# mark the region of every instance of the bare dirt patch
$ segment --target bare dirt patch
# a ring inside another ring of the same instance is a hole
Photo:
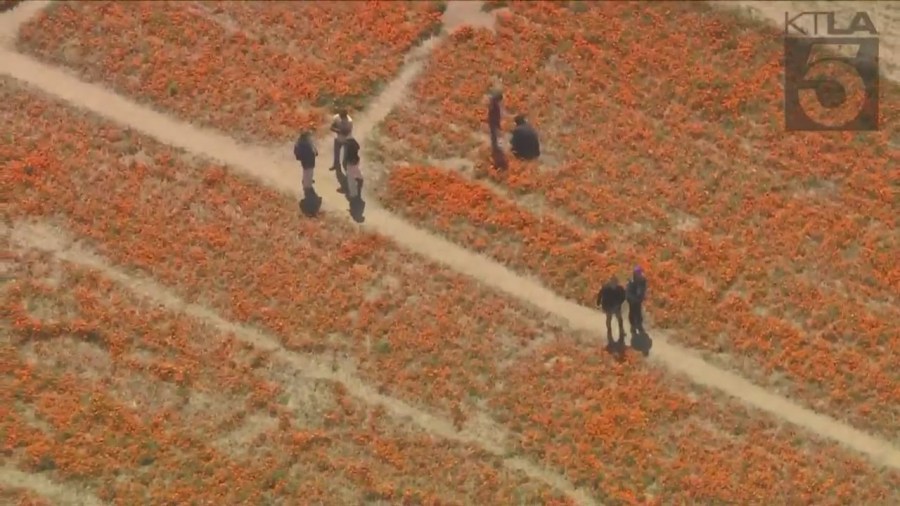
[[[869,15],[878,31],[880,68],[884,75],[895,82],[900,82],[900,2],[896,1],[724,1],[712,1],[711,4],[718,8],[729,9],[739,9],[756,19],[763,20],[783,29],[786,11],[791,17],[802,12],[819,11],[835,11],[836,27],[847,27],[855,12],[864,12]],[[812,16],[806,16],[807,19],[801,19],[796,23],[810,33],[814,33]],[[820,34],[824,34],[824,28],[820,23],[819,30]],[[819,23],[824,21],[820,16]]]

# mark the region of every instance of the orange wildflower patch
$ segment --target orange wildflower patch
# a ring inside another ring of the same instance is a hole
[[[401,252],[386,239],[350,229],[341,221],[299,219],[292,200],[130,132],[77,114],[7,81],[0,111],[15,139],[0,148],[6,186],[11,188],[12,204],[3,209],[5,222],[34,217],[62,224],[109,258],[130,270],[148,272],[189,300],[209,306],[229,319],[255,325],[276,336],[287,350],[349,357],[359,364],[359,373],[388,393],[453,418],[457,424],[477,424],[485,414],[498,423],[490,432],[520,454],[536,459],[610,503],[665,503],[669,495],[699,502],[771,503],[771,497],[786,497],[789,502],[841,500],[851,495],[878,503],[891,503],[900,480],[895,472],[882,474],[855,456],[788,429],[779,429],[765,417],[656,371],[640,358],[617,363],[581,336],[568,336],[539,314],[419,258]],[[432,450],[408,450],[429,438],[401,440],[365,434],[366,454],[382,459],[354,457],[353,446],[327,445],[319,432],[280,425],[265,439],[298,451],[313,451],[326,471],[341,469],[363,498],[400,501],[407,474],[422,502],[447,489],[464,490],[475,477],[496,484],[491,469],[469,462],[465,449],[433,464],[423,461]],[[255,448],[259,481],[281,471],[300,473],[283,450],[268,450]],[[348,431],[376,415],[355,410],[339,387],[325,414],[344,417],[338,427]],[[515,491],[506,481],[455,500],[465,503],[517,503]],[[437,480],[445,466],[466,476],[443,486],[411,471],[418,466]],[[190,446],[189,462],[228,458],[216,448]],[[799,485],[771,490],[764,477],[776,476],[774,468]],[[338,491],[310,485],[309,496],[331,498]],[[523,357],[520,351],[541,336],[548,344]],[[220,474],[203,474],[204,498],[218,490],[208,484]],[[23,361],[15,348],[9,351],[12,372],[21,370]],[[540,488],[520,502],[553,501]],[[702,441],[718,441],[712,449],[683,440],[685,432]],[[14,390],[52,380],[46,375],[5,390]],[[289,370],[281,369],[281,391],[290,391]],[[240,468],[238,480],[250,480],[257,467]],[[56,394],[78,400],[88,387]],[[595,448],[608,448],[617,442],[623,449],[598,455]],[[95,389],[111,399],[115,392],[90,384]],[[357,503],[361,496],[352,494],[339,503]],[[826,464],[812,458],[816,454],[829,455]],[[174,425],[169,430],[182,435],[187,429]],[[643,449],[647,453],[630,456],[627,450]],[[96,430],[118,433],[116,426]],[[714,473],[716,466],[734,474]],[[737,489],[742,480],[753,487]],[[185,488],[183,498],[196,489]]]
[[[21,29],[18,47],[47,61],[73,68],[92,81],[103,83],[128,96],[149,103],[181,117],[255,140],[280,141],[294,137],[303,128],[317,128],[337,104],[359,110],[367,97],[396,73],[408,48],[440,29],[440,12],[435,2],[137,2],[71,2],[53,6]]]
[[[340,220],[301,220],[295,202],[243,179],[230,176],[225,168],[206,164],[131,132],[70,114],[70,110],[31,93],[9,93],[1,111],[15,133],[15,141],[0,148],[9,169],[4,172],[15,199],[9,211],[17,216],[57,217],[66,229],[91,241],[100,253],[120,264],[147,272],[168,286],[176,287],[191,301],[216,308],[226,317],[279,334],[282,344],[290,350],[347,354],[357,359],[362,373],[396,394],[438,405],[451,412],[474,404],[496,379],[496,365],[536,338],[560,332],[560,326],[460,276],[406,254],[380,236],[358,232]]]
[[[398,167],[392,170],[384,191],[387,206],[455,240],[495,258],[524,273],[535,273],[551,288],[586,305],[593,304],[599,286],[611,272],[620,272],[633,260],[646,266],[652,283],[650,305],[655,325],[679,330],[673,337],[688,345],[713,352],[712,357],[763,383],[789,387],[796,397],[841,419],[890,435],[898,412],[893,408],[900,400],[896,386],[900,380],[897,370],[890,365],[898,344],[889,338],[900,334],[900,311],[890,305],[872,306],[798,276],[789,283],[772,284],[764,273],[732,285],[732,291],[719,292],[709,287],[708,276],[733,276],[741,261],[734,252],[694,230],[685,234],[681,244],[674,245],[650,233],[633,232],[630,237],[637,245],[619,245],[602,231],[588,232],[551,216],[538,216],[514,202],[459,174],[430,167]],[[840,328],[853,328],[854,338],[846,338]],[[786,305],[784,297],[796,297],[797,305]]]
[[[381,408],[367,407],[331,381],[305,379],[277,356],[209,329],[188,318],[157,309],[97,273],[33,252],[6,255],[14,282],[3,291],[2,303],[11,316],[13,341],[0,344],[4,406],[11,410],[0,425],[5,454],[28,470],[48,472],[61,481],[83,485],[100,498],[122,504],[177,500],[251,502],[292,498],[299,494],[330,504],[349,504],[381,499],[433,504],[503,503],[515,497],[530,503],[567,504],[558,494],[500,466],[495,458],[474,447],[437,441],[420,430],[386,417]],[[228,476],[229,487],[214,486]],[[122,414],[116,420],[105,418],[112,413]]]
[[[590,303],[602,279],[639,263],[652,272],[650,310],[654,326],[675,329],[677,340],[707,352],[763,383],[788,388],[798,397],[862,426],[892,435],[898,411],[872,416],[881,406],[898,404],[896,356],[900,322],[896,294],[900,292],[900,236],[896,229],[900,172],[897,122],[900,94],[894,85],[881,86],[882,131],[864,134],[782,132],[781,45],[774,31],[746,25],[733,16],[690,3],[645,4],[513,2],[499,20],[497,31],[462,30],[435,50],[431,64],[414,87],[414,98],[392,114],[384,126],[386,156],[429,164],[429,158],[471,157],[475,175],[500,186],[505,197],[456,175],[416,168],[396,169],[383,198],[392,207],[540,278],[572,299]],[[507,118],[524,111],[541,134],[545,156],[537,163],[512,163],[508,174],[500,175],[488,166],[484,93],[497,78],[503,81]]]
[[[752,414],[741,406],[706,390],[690,394],[679,378],[665,377],[663,372],[639,368],[633,363],[610,365],[603,349],[580,347],[564,338],[505,370],[505,390],[488,400],[497,416],[519,433],[518,450],[527,455],[564,469],[572,483],[590,488],[604,504],[772,504],[779,502],[794,504],[841,504],[848,501],[877,504],[896,501],[900,472],[862,471],[869,466],[846,454],[843,450],[799,435],[796,431]],[[860,471],[871,477],[873,486],[860,488],[843,473]]]

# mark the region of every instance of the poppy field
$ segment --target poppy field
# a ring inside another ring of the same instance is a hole
[[[388,239],[350,228],[342,219],[298,220],[291,199],[180,151],[69,108],[4,78],[1,112],[12,133],[0,154],[13,205],[4,208],[4,223],[13,228],[36,220],[59,228],[130,275],[151,277],[185,300],[274,337],[282,352],[260,351],[240,339],[139,299],[99,272],[6,242],[8,273],[2,296],[13,326],[3,342],[4,406],[13,406],[3,423],[4,456],[23,468],[90,491],[102,500],[117,504],[151,501],[278,502],[294,497],[316,497],[325,505],[381,499],[416,504],[568,504],[573,500],[534,477],[554,474],[603,504],[650,504],[710,502],[841,504],[853,499],[873,504],[895,501],[900,474],[875,468],[860,457],[665,373],[633,355],[620,363],[597,346],[594,337],[573,333],[547,316],[396,248]],[[467,431],[486,434],[465,445],[423,433],[348,394],[339,382],[301,379],[302,372],[278,356],[301,355],[351,369],[379,392]],[[534,470],[528,477],[509,469],[524,461]]]
[[[89,81],[102,83],[129,97],[208,126],[229,132],[245,140],[275,143],[293,139],[301,128],[319,128],[338,106],[356,110],[400,69],[406,51],[441,28],[439,2],[265,2],[172,2],[138,1],[134,2],[61,2],[51,6],[19,30],[18,49],[48,62],[72,69]]]
[[[397,231],[378,228],[377,213],[393,214],[498,261],[573,301],[592,307],[600,283],[640,263],[650,278],[650,336],[697,350],[707,361],[736,372],[776,393],[896,444],[900,408],[897,198],[900,179],[896,87],[882,86],[883,130],[869,134],[784,134],[780,123],[779,46],[766,28],[705,7],[680,3],[484,2],[479,27],[450,30],[427,51],[410,58],[409,49],[472,12],[441,2],[190,2],[55,2],[19,28],[16,50],[183,121],[212,128],[268,155],[305,128],[320,129],[337,106],[357,114],[387,87],[405,97],[381,125],[367,113],[361,129],[376,226],[354,225],[328,207],[314,220],[298,215],[296,195],[232,161],[213,161],[208,148],[177,148],[142,133],[137,120],[119,124],[41,91],[37,82],[0,75],[0,171],[5,203],[0,212],[0,504],[378,504],[439,505],[900,504],[900,471],[887,450],[881,458],[828,432],[748,401],[749,395],[704,387],[633,351],[617,357],[603,350],[604,336],[574,330],[571,317],[452,270],[435,255],[415,254]],[[541,134],[543,158],[499,172],[490,165],[484,95],[493,84],[504,88],[504,132],[517,112],[525,112]],[[428,59],[408,90],[394,85],[397,74],[424,53]]]
[[[38,252],[13,252],[7,243],[4,258],[15,261],[15,284],[4,288],[4,307],[12,308],[12,333],[2,345],[4,406],[10,409],[2,424],[6,456],[20,461],[26,470],[48,472],[61,481],[86,487],[102,500],[118,504],[186,502],[239,504],[287,501],[297,497],[322,504],[354,504],[378,499],[425,503],[501,502],[510,497],[526,503],[564,503],[553,491],[531,484],[497,466],[496,459],[475,448],[445,443],[388,418],[383,411],[354,399],[337,383],[301,377],[276,356],[130,295],[95,271],[63,262]]]
[[[781,43],[775,30],[747,24],[730,14],[689,3],[569,3],[515,2],[499,16],[496,31],[461,29],[436,49],[410,100],[391,114],[381,128],[383,159],[393,162],[379,197],[390,209],[527,274],[535,275],[553,290],[583,304],[592,305],[598,288],[612,273],[627,278],[633,265],[641,264],[652,280],[647,312],[653,327],[666,329],[673,340],[702,351],[711,360],[856,426],[881,433],[897,441],[896,423],[900,416],[900,300],[900,236],[897,227],[900,162],[897,85],[886,83],[881,87],[882,130],[862,133],[784,133],[782,124]],[[491,167],[485,120],[487,90],[502,82],[506,132],[514,114],[525,113],[542,137],[542,158],[537,162],[512,162],[505,174]]]

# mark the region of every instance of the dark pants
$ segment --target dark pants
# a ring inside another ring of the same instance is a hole
[[[621,306],[618,306],[614,308],[604,308],[603,310],[606,316],[607,340],[611,343],[613,342],[612,333],[612,320],[614,316],[617,320],[619,329],[620,342],[624,342],[625,334],[622,315]]]
[[[492,156],[493,166],[497,169],[503,171],[508,170],[508,161],[505,154],[502,149],[498,147],[492,150]]]
[[[644,331],[643,325],[642,302],[629,302],[629,313],[628,318],[632,332],[635,333]]]
[[[341,166],[341,150],[343,146],[343,141],[335,137],[333,144],[333,163],[332,168],[336,168]]]
[[[322,201],[321,197],[315,192],[314,188],[309,187],[303,190],[303,198],[299,203],[301,212],[308,217],[313,217],[318,213],[321,207]]]
[[[500,149],[499,142],[499,126],[490,126],[490,130],[491,148],[495,151]]]
[[[346,174],[339,164],[335,170],[335,172],[337,181],[339,185],[338,192],[340,193],[347,194],[348,190],[348,183]]]
[[[336,177],[339,184],[338,192],[346,195],[349,201],[353,199],[353,198],[350,194],[349,182],[346,174],[340,167],[336,169]],[[356,200],[362,200],[363,179],[356,179],[357,187],[357,194],[355,197]]]
[[[349,185],[349,181],[345,177],[345,181],[347,181],[347,188],[346,193],[348,200],[352,202],[355,201],[362,201],[362,197],[363,179],[356,179],[355,182],[357,186],[357,193],[355,196],[351,195]]]

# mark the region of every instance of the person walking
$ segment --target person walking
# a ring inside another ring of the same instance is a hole
[[[606,314],[606,323],[608,346],[611,350],[616,343],[612,339],[612,318],[615,316],[618,322],[619,330],[619,339],[618,344],[624,346],[625,333],[621,311],[626,298],[626,290],[620,285],[617,276],[612,276],[609,281],[602,286],[598,294],[597,301],[597,305]]]
[[[342,109],[332,119],[332,123],[330,129],[335,135],[333,146],[333,163],[330,169],[332,171],[339,170],[341,165],[341,151],[347,138],[352,136],[353,123],[352,119],[346,110]]]
[[[647,285],[647,281],[640,266],[636,266],[633,271],[633,275],[626,285],[626,295],[629,306],[629,311],[628,318],[632,336],[645,333],[643,325],[642,305],[646,297]]]
[[[540,144],[537,132],[527,121],[524,115],[519,114],[515,118],[515,122],[516,126],[512,132],[511,140],[510,144],[512,153],[518,158],[522,160],[536,160],[540,155]]]

